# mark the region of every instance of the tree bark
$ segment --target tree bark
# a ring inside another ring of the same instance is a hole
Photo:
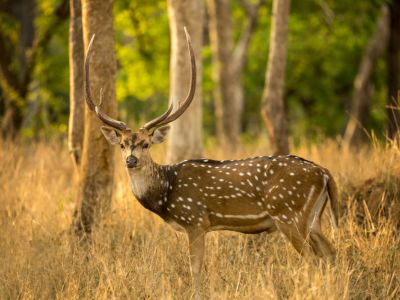
[[[261,111],[269,136],[273,153],[276,154],[289,154],[288,133],[287,124],[285,115],[283,94],[285,69],[287,52],[288,20],[290,7],[290,0],[274,0],[271,26],[270,43],[270,48],[263,95]]]
[[[86,107],[85,111],[84,138],[84,143],[81,162],[79,186],[77,196],[77,206],[74,218],[74,225],[75,233],[80,234],[92,232],[93,228],[100,220],[110,210],[114,171],[113,154],[113,148],[108,145],[100,130],[101,123],[93,112]],[[83,34],[86,49],[91,35],[96,34],[91,61],[91,87],[93,95],[98,95],[102,87],[104,92],[104,100],[101,107],[108,115],[116,116],[115,87],[116,61],[114,50],[113,0],[82,0]]]
[[[344,144],[351,147],[359,145],[366,137],[363,129],[366,128],[369,116],[370,104],[370,100],[372,95],[373,85],[372,76],[379,58],[382,56],[387,44],[389,19],[389,11],[387,5],[383,5],[381,11],[374,34],[369,41],[364,54],[356,77],[354,83],[354,89],[351,112],[344,135]]]
[[[248,18],[248,24],[244,28],[237,44],[234,46],[233,39],[230,0],[208,0],[208,13],[210,20],[209,32],[212,51],[213,53],[213,80],[215,84],[214,92],[214,96],[216,119],[217,139],[220,145],[229,151],[236,152],[240,141],[241,127],[241,119],[243,111],[244,97],[244,93],[242,80],[243,74],[249,42],[257,21],[258,11],[261,1],[254,5],[246,4],[246,11]]]
[[[22,127],[23,119],[23,115],[21,107],[18,104],[18,98],[10,97],[5,96],[4,101],[4,113],[1,124],[1,134],[2,138],[7,139],[14,139],[17,135]]]
[[[195,54],[197,66],[197,80],[195,97],[191,105],[183,115],[171,125],[171,130],[167,153],[167,160],[170,162],[175,162],[188,158],[201,157],[203,149],[202,132],[202,94],[201,90],[202,76],[202,61],[201,54],[203,42],[203,29],[204,7],[202,1],[192,0],[168,0],[168,8],[171,38],[170,82],[170,99],[178,108],[178,103],[186,97],[189,88],[190,76],[190,64],[186,40],[184,33],[183,27],[186,26],[191,38]]]
[[[69,39],[69,55],[70,77],[70,111],[69,120],[68,143],[69,149],[75,166],[78,167],[81,161],[84,127],[84,84],[83,86],[84,79],[83,75],[84,61],[83,37],[82,32],[81,0],[70,0],[70,16]]]
[[[400,0],[394,0],[389,2],[390,18],[390,26],[388,51],[387,60],[388,84],[387,114],[387,119],[388,137],[392,139],[396,137],[400,127],[400,95],[398,94],[400,89]]]

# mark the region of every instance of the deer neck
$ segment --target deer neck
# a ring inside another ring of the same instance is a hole
[[[139,169],[128,169],[131,185],[133,193],[140,203],[147,209],[159,215],[163,212],[163,205],[166,201],[168,193],[168,189],[171,184],[170,179],[168,166],[162,166],[152,162]]]

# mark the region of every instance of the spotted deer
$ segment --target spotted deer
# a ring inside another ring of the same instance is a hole
[[[189,241],[190,258],[193,281],[196,295],[199,295],[200,283],[200,272],[203,260],[205,244],[205,236],[207,232],[218,230],[228,230],[246,233],[255,233],[281,231],[300,254],[310,250],[317,256],[333,256],[335,252],[329,241],[323,235],[320,228],[320,219],[326,205],[329,203],[333,226],[337,225],[337,189],[333,178],[328,170],[312,162],[293,155],[253,157],[240,160],[228,160],[194,159],[171,165],[160,165],[153,161],[149,151],[151,146],[164,141],[169,130],[168,124],[179,118],[189,106],[194,98],[196,82],[196,63],[189,35],[185,29],[191,65],[190,87],[187,96],[175,111],[171,102],[165,113],[141,127],[138,131],[134,132],[124,123],[107,116],[101,109],[102,95],[97,106],[93,101],[91,95],[89,70],[90,52],[93,42],[92,38],[87,50],[85,62],[85,79],[86,101],[88,106],[106,126],[100,127],[109,144],[120,146],[134,196],[147,209],[159,216],[174,228],[187,233]]]

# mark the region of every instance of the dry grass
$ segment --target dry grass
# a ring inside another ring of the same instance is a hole
[[[81,246],[69,236],[68,231],[73,209],[73,168],[65,146],[55,143],[41,143],[26,145],[9,144],[2,142],[0,146],[0,158],[2,163],[0,178],[0,299],[102,299],[117,298],[140,299],[190,299],[192,295],[186,237],[176,233],[158,218],[140,207],[131,194],[119,158],[113,203],[113,212],[96,232],[90,245]],[[203,284],[203,291],[208,299],[286,299],[400,299],[400,235],[390,220],[379,218],[374,222],[367,218],[362,225],[355,216],[357,210],[353,200],[354,188],[362,186],[366,179],[373,178],[385,182],[380,198],[393,193],[392,201],[399,201],[398,185],[388,182],[400,176],[400,151],[397,147],[375,148],[354,153],[340,150],[334,142],[326,142],[320,146],[301,147],[295,153],[315,161],[331,169],[344,196],[342,200],[347,209],[341,221],[340,229],[333,233],[328,227],[327,234],[339,251],[335,262],[315,264],[300,258],[286,240],[278,234],[256,236],[226,233],[211,233],[207,239],[207,250]],[[236,156],[250,156],[262,153],[263,145],[253,145]],[[207,153],[212,157],[221,158],[223,153],[211,150]],[[162,149],[157,149],[156,157],[162,157]]]

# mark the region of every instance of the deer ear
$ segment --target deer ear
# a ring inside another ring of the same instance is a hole
[[[152,144],[158,144],[164,141],[170,129],[170,126],[166,126],[158,128],[152,133],[151,140]]]
[[[102,132],[107,141],[112,145],[115,145],[120,143],[121,141],[121,135],[119,132],[112,128],[106,126],[102,126],[101,129]]]

